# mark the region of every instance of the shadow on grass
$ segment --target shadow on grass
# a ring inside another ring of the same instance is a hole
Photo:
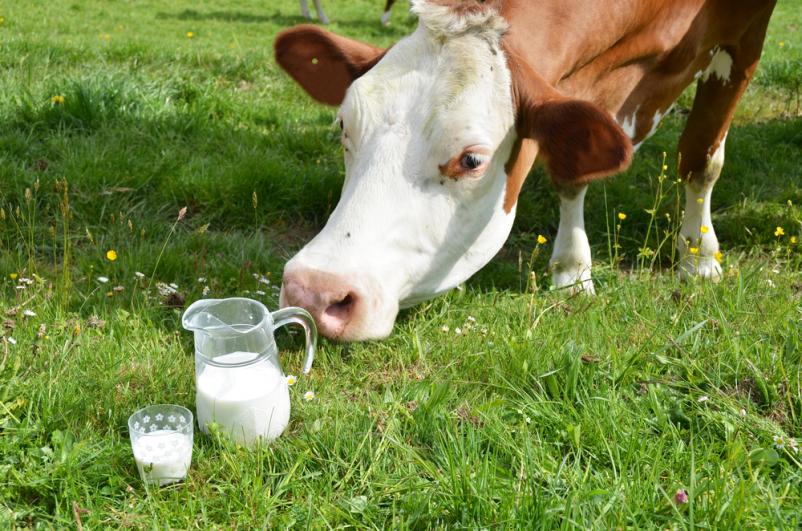
[[[156,14],[156,18],[166,20],[172,19],[186,21],[217,21],[250,24],[270,24],[280,27],[289,27],[300,24],[316,24],[335,32],[342,29],[344,33],[360,36],[360,40],[369,40],[376,39],[385,40],[389,38],[397,40],[407,35],[414,29],[415,19],[404,15],[396,15],[396,22],[384,27],[380,21],[381,10],[377,8],[374,18],[339,18],[336,13],[329,13],[332,17],[332,22],[330,26],[322,26],[317,19],[310,20],[300,15],[288,15],[275,11],[271,14],[257,14],[240,11],[219,11],[201,12],[194,9],[186,9],[177,13],[160,12]]]
[[[177,13],[160,12],[156,14],[156,19],[167,20],[172,19],[186,21],[206,21],[210,20],[217,21],[243,23],[270,23],[278,25],[290,25],[308,22],[308,20],[301,16],[289,16],[280,14],[276,12],[270,15],[262,14],[256,14],[240,11],[222,11],[200,12],[194,9],[186,9]]]

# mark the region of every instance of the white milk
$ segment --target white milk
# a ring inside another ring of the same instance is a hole
[[[167,430],[157,430],[142,435],[137,439],[133,446],[134,457],[141,476],[148,482],[157,483],[161,486],[183,479],[186,475],[191,463],[192,453],[192,439],[189,435]]]
[[[261,436],[266,442],[277,438],[284,430],[289,422],[290,412],[290,403],[288,386],[283,372],[276,366],[265,359],[243,367],[219,367],[207,364],[197,379],[196,400],[198,426],[208,434],[207,423],[215,422],[238,443],[247,445],[255,442]],[[236,352],[215,358],[218,363],[242,363],[256,358],[258,354],[247,352]]]

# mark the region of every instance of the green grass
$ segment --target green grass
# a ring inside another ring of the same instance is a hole
[[[793,528],[802,524],[802,465],[798,454],[774,447],[774,436],[802,438],[800,258],[790,236],[802,239],[801,0],[781,0],[769,30],[762,64],[729,134],[725,169],[714,195],[714,222],[725,253],[725,279],[718,285],[678,282],[665,248],[650,269],[638,266],[637,253],[644,244],[663,151],[672,154],[693,96],[687,92],[626,174],[590,188],[586,211],[598,297],[574,297],[547,289],[548,246],[535,246],[536,234],[556,235],[556,198],[541,170],[535,170],[526,184],[512,236],[500,255],[461,289],[403,313],[392,337],[385,342],[344,345],[322,341],[312,373],[293,388],[293,416],[286,434],[269,447],[249,451],[197,432],[190,478],[178,486],[147,490],[137,475],[128,440],[127,415],[147,403],[174,402],[194,409],[192,338],[180,328],[181,303],[200,298],[206,285],[211,296],[250,295],[276,308],[276,290],[253,278],[263,274],[277,284],[284,263],[324,222],[337,200],[344,171],[331,109],[313,104],[272,61],[272,36],[299,20],[297,1],[92,2],[15,2],[0,6],[0,312],[0,525],[5,528],[122,527],[368,527]],[[400,1],[390,29],[379,26],[379,0],[354,0],[327,4],[336,31],[386,46],[414,29]],[[280,334],[287,372],[299,372],[302,355],[299,338]],[[608,253],[608,225],[617,211],[627,212],[616,256]],[[180,296],[165,300],[155,289],[156,282],[177,283]],[[658,219],[677,208],[673,187],[659,205]],[[678,488],[689,492],[687,506],[672,502]],[[535,286],[526,268],[534,249]],[[318,394],[312,403],[300,399],[310,388]],[[104,257],[110,248],[120,255],[113,263]],[[188,206],[187,217],[175,224],[181,207]]]

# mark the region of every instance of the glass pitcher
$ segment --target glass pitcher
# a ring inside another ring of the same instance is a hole
[[[182,324],[185,329],[194,332],[197,422],[200,429],[208,434],[208,425],[213,422],[239,444],[251,445],[260,440],[268,442],[280,436],[289,422],[290,406],[288,383],[280,363],[273,330],[287,324],[299,324],[305,329],[306,355],[303,371],[304,375],[310,371],[316,348],[317,334],[314,320],[306,310],[295,307],[283,308],[272,313],[260,302],[245,298],[223,299],[207,299],[196,301],[183,313]]]

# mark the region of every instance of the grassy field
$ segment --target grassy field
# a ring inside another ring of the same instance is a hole
[[[285,435],[268,448],[245,450],[218,436],[196,435],[189,480],[173,487],[147,489],[137,477],[125,420],[138,406],[166,401],[194,408],[193,344],[180,325],[181,306],[203,296],[251,295],[275,308],[283,262],[322,226],[337,200],[344,170],[332,109],[316,105],[276,68],[271,39],[280,29],[299,22],[297,1],[49,1],[4,2],[0,8],[0,524],[1,528],[164,528],[337,527],[792,528],[802,526],[802,459],[790,438],[802,439],[802,278],[797,240],[802,238],[802,0],[780,0],[767,39],[763,61],[730,132],[724,171],[714,195],[714,220],[724,253],[725,279],[718,285],[678,282],[672,269],[670,243],[676,228],[678,197],[672,173],[657,193],[664,151],[669,165],[693,94],[687,93],[625,174],[590,188],[587,211],[598,296],[589,299],[548,290],[546,263],[551,248],[534,243],[539,233],[553,240],[558,219],[555,197],[541,169],[529,176],[509,243],[494,261],[457,291],[403,313],[392,337],[384,342],[344,345],[322,341],[313,372],[292,388],[293,418]],[[333,30],[387,46],[415,27],[400,1],[389,29],[379,26],[379,0],[327,2]],[[286,371],[299,373],[302,354],[298,337],[280,336]],[[686,490],[688,503],[676,503],[677,491]],[[300,399],[307,389],[317,392],[312,402]],[[618,228],[617,211],[628,215]]]

